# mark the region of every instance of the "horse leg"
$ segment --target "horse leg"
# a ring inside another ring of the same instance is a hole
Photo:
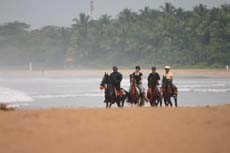
[[[155,102],[155,106],[157,107],[160,102],[159,99],[156,99]]]
[[[109,105],[109,108],[111,108],[112,104],[111,102]]]
[[[141,93],[141,95],[140,100],[141,98],[140,102],[140,106],[144,106],[144,93]]]
[[[166,99],[166,97],[164,97],[164,101],[166,108],[169,104]]]
[[[177,98],[178,97],[174,96],[175,106],[175,107],[179,106],[177,104]]]
[[[124,104],[127,97],[127,95],[125,95],[122,99],[122,105],[120,106],[124,107]]]
[[[118,107],[122,107],[120,105],[120,97],[117,97],[115,100],[116,103]]]
[[[157,107],[159,103],[161,108],[162,106],[162,102],[160,97],[161,96],[157,97],[156,101],[156,105]]]
[[[168,102],[172,108],[173,105],[171,101],[171,98],[168,98]]]
[[[114,100],[113,100],[109,103],[109,107],[110,109],[113,103],[114,105]]]
[[[121,105],[121,101],[120,100],[116,100],[117,105],[120,109]]]
[[[155,106],[154,105],[152,100],[151,98],[150,103],[151,107]]]
[[[124,98],[121,102],[121,106],[123,109],[125,100]]]
[[[160,107],[162,107],[162,99],[159,99]]]

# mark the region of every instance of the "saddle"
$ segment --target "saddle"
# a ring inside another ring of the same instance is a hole
[[[170,86],[170,92],[172,96],[175,95],[177,95],[178,91],[177,92],[177,88],[174,84],[171,89],[170,85],[169,88]]]
[[[135,87],[135,91],[136,90],[138,95],[140,95],[141,92],[140,87],[139,89],[136,85]],[[129,91],[130,89],[130,93],[132,91],[132,87],[130,87]]]
[[[116,97],[121,97],[125,95],[125,91],[122,89],[118,90],[115,88],[114,87]]]

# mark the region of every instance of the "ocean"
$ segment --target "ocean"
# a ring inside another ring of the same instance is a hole
[[[59,108],[105,108],[104,99],[104,92],[99,89],[99,87],[102,77],[54,77],[56,78],[48,77],[26,77],[20,78],[10,77],[6,78],[2,77],[0,80],[0,103],[7,103],[19,109],[36,109]],[[175,77],[174,83],[178,88],[179,93],[178,96],[178,106],[196,106],[217,105],[230,104],[230,78],[218,77]],[[122,88],[129,90],[129,81],[128,77],[124,77],[121,84]],[[145,77],[145,81],[143,83],[145,88],[147,88],[147,82]],[[130,105],[125,104],[126,108]],[[149,106],[149,103],[146,103],[146,106]],[[115,105],[112,107],[116,107]]]

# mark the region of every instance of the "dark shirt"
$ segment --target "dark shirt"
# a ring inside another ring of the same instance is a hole
[[[112,85],[116,85],[114,86],[119,85],[120,85],[120,83],[122,79],[122,74],[118,72],[112,72],[110,75],[110,77]]]
[[[137,84],[140,84],[141,82],[140,83],[141,79],[141,78],[143,75],[140,71],[138,76],[137,74],[136,76],[135,71],[133,74]]]
[[[153,85],[153,87],[157,85],[158,85],[158,80],[160,80],[160,77],[158,73],[153,73],[155,74],[151,73],[150,73],[148,77],[148,87],[152,87]]]

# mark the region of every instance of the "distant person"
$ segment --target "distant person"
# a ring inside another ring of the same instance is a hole
[[[154,66],[150,69],[152,69],[152,72],[149,74],[148,79],[148,86],[149,88],[152,87],[158,86],[160,81],[160,76],[156,71],[156,67]]]
[[[165,66],[165,76],[167,80],[167,82],[170,86],[172,90],[172,94],[174,94],[174,89],[176,88],[174,84],[173,83],[173,73],[170,71],[170,67],[169,66]]]
[[[226,65],[226,69],[228,72],[229,68],[229,65]]]
[[[145,93],[144,88],[142,83],[143,81],[143,77],[144,79],[143,73],[140,72],[141,69],[140,66],[136,66],[135,68],[135,72],[133,72],[133,75],[135,79],[137,86],[140,90],[141,100],[143,101],[145,97]]]
[[[115,92],[116,96],[117,96],[119,92],[120,94],[120,88],[121,90],[120,84],[122,80],[122,78],[123,78],[121,73],[118,72],[118,70],[117,66],[114,66],[113,69],[113,71],[110,75],[111,82],[113,87],[116,89]]]

